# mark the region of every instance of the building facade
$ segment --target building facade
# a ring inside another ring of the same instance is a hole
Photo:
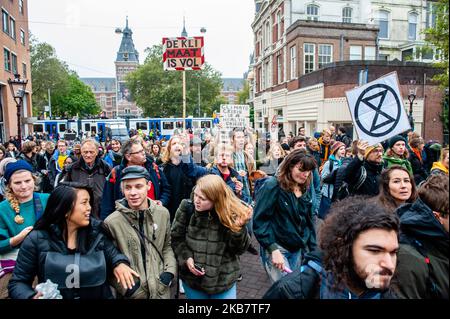
[[[138,117],[142,115],[142,110],[136,105],[128,88],[127,88],[125,79],[127,75],[137,69],[139,65],[139,53],[135,48],[132,36],[133,32],[129,27],[127,17],[126,26],[123,30],[119,29],[123,36],[120,47],[117,53],[115,64],[116,78],[80,78],[84,83],[90,86],[98,102],[102,109],[103,115],[109,118],[122,117]]]
[[[1,15],[1,26],[0,37],[2,62],[0,65],[0,141],[4,142],[10,139],[8,137],[17,135],[18,130],[17,115],[17,107],[8,84],[8,79],[14,79],[15,74],[19,74],[22,79],[28,79],[28,83],[26,88],[21,110],[21,127],[22,137],[27,136],[30,131],[30,127],[32,112],[31,95],[32,91],[31,80],[31,68],[29,44],[28,11],[28,0],[0,0]]]
[[[221,95],[225,98],[227,104],[238,104],[238,93],[243,89],[244,85],[244,79],[234,78],[222,78],[223,86],[221,91]]]
[[[268,130],[275,121],[285,134],[298,132],[298,128],[305,127],[307,134],[312,134],[330,125],[342,125],[352,129],[352,121],[345,97],[345,90],[364,84],[392,71],[397,71],[402,81],[402,93],[408,92],[405,86],[407,82],[425,83],[426,89],[435,90],[435,94],[419,94],[414,105],[414,117],[417,123],[416,130],[424,133],[426,137],[442,139],[442,133],[432,133],[425,121],[426,117],[440,109],[441,104],[438,89],[430,80],[432,74],[436,72],[430,65],[414,64],[412,56],[404,53],[400,48],[408,48],[417,60],[431,62],[435,57],[428,59],[415,54],[423,44],[422,32],[426,26],[434,23],[432,12],[433,3],[425,1],[345,1],[257,0],[255,18],[252,24],[255,48],[252,69],[247,79],[250,83],[251,91],[250,103],[254,104],[255,120],[255,128]],[[387,25],[378,19],[380,10],[390,11]],[[407,23],[409,14],[418,14],[418,22],[415,27]],[[439,116],[433,116],[430,120],[435,123]],[[339,72],[331,72],[339,64]],[[405,93],[405,107],[409,104]],[[387,29],[388,38],[383,36]],[[313,77],[316,81],[306,80]]]

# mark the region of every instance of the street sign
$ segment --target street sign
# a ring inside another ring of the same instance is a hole
[[[183,37],[178,37],[176,38],[163,38],[163,56],[164,70],[174,70],[178,71],[193,70],[199,70],[203,69],[205,60],[204,55],[204,37],[193,37],[189,38]]]
[[[406,112],[403,106],[402,99],[399,88],[397,73],[393,72],[367,84],[352,90],[346,92],[348,104],[359,139],[368,141],[371,146],[411,129]]]

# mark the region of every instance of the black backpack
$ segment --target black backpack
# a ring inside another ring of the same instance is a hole
[[[342,166],[338,168],[336,175],[336,180],[335,180],[333,196],[332,201],[341,200],[349,196],[354,194],[364,183],[367,177],[367,172],[364,166],[361,167],[361,174],[358,180],[355,185],[349,185],[344,179],[347,167],[351,159],[347,160],[348,161],[343,162]]]

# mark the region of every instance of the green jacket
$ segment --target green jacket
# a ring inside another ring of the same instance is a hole
[[[179,266],[180,277],[187,285],[193,289],[202,291],[208,294],[216,294],[229,290],[235,283],[239,275],[239,266],[238,255],[244,254],[250,243],[250,238],[245,226],[236,234],[221,224],[217,214],[213,211],[208,213],[196,211],[191,201],[183,199],[176,213],[171,232],[172,242],[172,246],[177,257]],[[202,266],[205,270],[205,275],[201,277],[194,276],[189,270],[186,265],[186,260],[190,257],[194,258],[194,262]]]
[[[135,299],[166,299],[170,298],[170,288],[161,283],[159,279],[162,272],[169,272],[176,276],[176,260],[171,245],[169,212],[166,208],[159,206],[153,201],[149,200],[150,205],[149,209],[142,211],[135,211],[129,208],[126,199],[116,201],[116,211],[105,219],[105,224],[111,233],[119,250],[128,257],[132,269],[139,273],[140,278],[140,286],[133,294],[130,298]],[[154,246],[144,239],[145,245],[146,257],[145,266],[143,259],[141,242],[137,230],[140,229],[148,239],[152,241],[162,256],[164,260],[163,262]],[[121,287],[116,287],[122,296],[125,292]],[[141,212],[141,227],[139,220]],[[130,221],[134,226],[130,226]]]
[[[402,159],[394,157],[389,157],[383,154],[384,168],[388,168],[394,165],[398,165],[403,167],[406,168],[411,175],[411,176],[415,176],[414,175],[411,164],[407,159]]]

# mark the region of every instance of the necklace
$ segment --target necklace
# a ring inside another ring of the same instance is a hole
[[[17,224],[21,225],[23,224],[25,220],[24,219],[20,214],[21,213],[17,213],[14,219],[14,222]]]

